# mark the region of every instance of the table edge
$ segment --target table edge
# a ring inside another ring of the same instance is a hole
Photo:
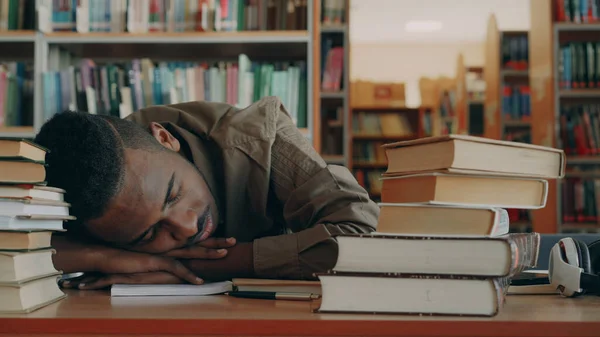
[[[504,321],[468,320],[364,320],[296,320],[292,319],[276,320],[254,319],[183,319],[103,318],[10,318],[0,318],[0,333],[59,334],[155,334],[252,336],[263,335],[298,336],[462,336],[508,336],[525,335],[529,337],[590,336],[597,336],[600,329],[600,322]]]

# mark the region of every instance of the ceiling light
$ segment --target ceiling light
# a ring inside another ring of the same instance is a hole
[[[410,21],[406,23],[405,27],[405,31],[410,32],[428,32],[439,31],[442,27],[442,23],[438,21],[426,20],[413,20],[415,21]]]

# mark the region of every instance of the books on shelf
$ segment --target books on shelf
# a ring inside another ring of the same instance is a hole
[[[56,113],[68,109],[124,117],[135,111],[152,105],[173,104],[182,102],[199,100],[228,103],[243,108],[265,96],[278,96],[298,127],[307,127],[307,70],[305,61],[277,62],[253,62],[244,54],[240,54],[237,61],[199,62],[154,62],[149,59],[135,59],[130,62],[101,64],[89,59],[84,59],[78,64],[56,71],[45,72],[43,76],[43,89],[45,101],[49,103],[44,105],[44,119],[49,118]]]
[[[598,178],[598,168],[586,169],[585,168],[579,169],[575,168],[571,171],[582,174],[567,177],[561,186],[562,206],[562,221],[567,224],[574,223],[588,225],[596,227],[600,226],[600,178]],[[586,176],[585,173],[592,173],[596,176]]]
[[[96,32],[128,32],[132,33],[165,32],[220,31],[257,31],[307,30],[307,0],[216,0],[141,0],[119,1],[99,1],[87,0],[58,2],[43,0],[38,8],[39,26],[43,32],[60,31],[76,31],[81,33]]]
[[[481,102],[485,100],[486,83],[484,78],[483,71],[470,71],[467,67],[467,71],[465,77],[465,85],[469,101],[474,101]]]
[[[568,155],[578,155],[582,156],[593,155],[600,155],[600,104],[561,104],[560,109],[559,123],[560,129],[560,138],[563,148]]]
[[[363,136],[399,137],[415,137],[418,131],[414,124],[406,114],[400,113],[393,113],[385,112],[381,113],[365,111],[355,111],[353,115],[353,121],[352,126],[354,135],[357,139]]]
[[[530,102],[530,89],[529,85],[510,85],[504,82],[502,90],[503,91],[502,100],[502,118],[505,120],[511,120],[520,121],[527,120],[531,117]]]
[[[0,271],[0,299],[0,312],[27,313],[59,300],[65,296],[58,286],[57,279],[61,273],[53,264],[52,255],[56,253],[52,248],[51,237],[53,232],[64,231],[63,222],[74,219],[69,213],[69,204],[64,202],[64,190],[44,185],[45,174],[30,169],[27,165],[34,163],[37,169],[45,170],[45,159],[46,149],[28,140],[6,138],[1,140],[0,163]],[[21,171],[20,180],[15,180],[11,170]],[[8,165],[10,170],[5,170]]]
[[[559,52],[557,56],[558,60],[558,81],[560,89],[583,89],[596,88],[600,87],[600,42],[590,41],[568,41],[570,42],[561,43],[559,47]]]
[[[330,37],[323,37],[321,41],[321,90],[324,92],[339,92],[344,89],[342,82],[344,78],[344,63],[346,62],[344,56],[344,46],[334,46],[334,38]]]
[[[346,0],[322,0],[322,25],[326,27],[329,26],[339,26],[346,22]]]
[[[539,233],[510,233],[507,205],[518,209],[545,207],[545,187],[548,179],[560,179],[564,174],[564,152],[555,149],[476,137],[449,135],[394,143],[385,146],[389,163],[387,172],[383,174],[384,186],[380,205],[381,211],[376,232],[367,234],[351,234],[337,235],[339,250],[337,264],[328,272],[317,275],[321,282],[322,300],[317,312],[391,313],[429,315],[459,315],[496,316],[502,309],[511,279],[537,264],[540,241]],[[488,163],[488,155],[500,157],[504,164]],[[446,152],[446,159],[437,157]],[[503,189],[506,184],[512,185],[510,189]],[[472,180],[477,180],[478,184],[468,184]],[[386,186],[386,180],[394,183]],[[462,147],[461,142],[470,144]],[[456,185],[454,179],[461,180]]]
[[[4,63],[0,61],[0,126],[10,127],[13,126],[29,126],[33,125],[33,97],[34,87],[32,62],[8,62]]]
[[[27,30],[31,30],[35,29],[35,10],[36,0],[0,0],[0,32],[5,31]]]
[[[501,60],[503,69],[508,70],[517,70],[521,71],[527,69],[529,64],[528,43],[529,45],[528,38],[526,31],[522,34],[505,32],[502,37],[501,54]]]
[[[555,14],[555,21],[562,22],[585,23],[591,23],[598,22],[600,15],[600,4],[595,0],[588,1],[576,0],[553,0],[553,3],[556,9]]]

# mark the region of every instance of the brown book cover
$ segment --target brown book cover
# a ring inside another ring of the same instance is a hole
[[[0,229],[0,251],[8,251],[25,252],[30,251],[50,249],[52,248],[51,241],[52,233],[53,231],[45,229]]]
[[[385,203],[411,203],[462,206],[476,206],[506,208],[535,209],[543,208],[547,202],[548,184],[546,179],[509,176],[477,175],[465,174],[450,174],[434,172],[390,177],[383,177],[382,182],[381,201]]]
[[[470,235],[493,236],[508,234],[509,230],[510,219],[507,211],[503,208],[485,207],[469,207],[413,204],[379,203],[380,211],[377,227],[377,232],[392,234],[421,235]]]
[[[31,184],[40,185],[45,184],[46,174],[46,167],[44,162],[18,158],[0,158],[0,184],[7,185]]]
[[[442,136],[428,137],[405,141],[392,143],[384,145],[388,162],[388,170],[383,174],[387,176],[410,174],[417,172],[431,171],[502,175],[531,176],[552,179],[562,178],[565,174],[566,158],[563,150],[554,148],[517,142],[497,140],[474,136],[450,134]]]
[[[0,137],[0,157],[4,160],[29,160],[41,162],[45,162],[45,157],[49,150],[29,140],[24,138],[4,137]]]

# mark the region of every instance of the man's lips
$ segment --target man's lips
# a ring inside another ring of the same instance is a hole
[[[208,239],[215,229],[215,226],[213,222],[212,217],[210,213],[208,213],[204,220],[203,226],[202,227],[202,231],[200,235],[198,235],[196,240],[193,241],[197,242],[200,242],[205,240]]]

